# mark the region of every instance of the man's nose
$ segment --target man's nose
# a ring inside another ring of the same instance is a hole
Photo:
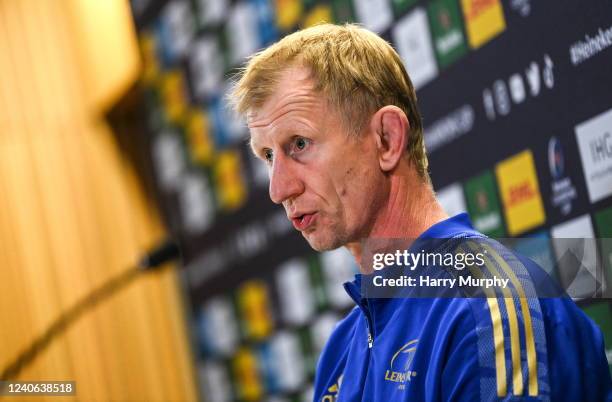
[[[289,158],[283,155],[275,157],[273,162],[270,175],[269,194],[272,201],[277,204],[281,204],[285,201],[300,195],[304,190],[304,185],[296,168],[295,163]]]

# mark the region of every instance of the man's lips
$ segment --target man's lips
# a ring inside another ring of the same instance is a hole
[[[299,215],[294,215],[291,220],[295,229],[299,231],[303,231],[313,224],[316,218],[316,212],[311,213],[307,213]]]

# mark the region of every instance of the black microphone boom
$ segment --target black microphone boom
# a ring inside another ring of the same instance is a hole
[[[143,256],[140,261],[139,266],[143,269],[151,269],[179,258],[181,255],[180,248],[177,242],[170,238],[169,238]]]
[[[151,271],[164,264],[180,257],[180,248],[174,240],[168,238],[152,250],[145,254],[139,263],[138,267],[133,267],[121,272],[117,275],[110,278],[100,286],[94,289],[57,317],[45,331],[31,342],[11,363],[0,372],[0,381],[15,380],[24,367],[28,365],[50,345],[52,341],[62,334],[84,314],[100,303],[127,286],[144,271]]]

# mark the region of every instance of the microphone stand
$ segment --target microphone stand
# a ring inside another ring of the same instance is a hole
[[[177,244],[171,240],[167,240],[144,256],[138,266],[130,268],[111,278],[85,296],[54,320],[41,335],[36,338],[9,364],[3,369],[0,375],[0,380],[7,381],[16,379],[21,371],[49,346],[53,340],[61,335],[84,314],[128,285],[141,273],[153,271],[164,263],[175,259],[181,255]]]

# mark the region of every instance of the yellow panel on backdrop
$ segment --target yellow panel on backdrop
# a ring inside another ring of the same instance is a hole
[[[161,90],[165,112],[169,121],[176,124],[184,123],[187,113],[188,104],[186,91],[187,89],[181,70],[171,70],[164,74],[161,83]]]
[[[152,83],[159,77],[160,69],[157,52],[157,43],[155,35],[149,32],[147,32],[140,35],[141,52],[143,61],[143,69],[142,78],[147,83]]]
[[[502,6],[500,0],[461,0],[468,39],[470,46],[475,49],[480,47],[505,30],[505,21]]]
[[[234,210],[242,206],[246,200],[247,192],[243,176],[240,155],[237,151],[229,150],[219,152],[214,168],[214,180],[218,202],[222,209],[229,210]]]
[[[533,155],[531,150],[526,150],[497,164],[495,171],[500,191],[509,234],[515,236],[544,223],[546,219],[536,173]]]
[[[271,333],[273,326],[270,310],[270,301],[268,295],[268,291],[265,283],[257,280],[252,280],[242,285],[238,292],[238,304],[245,333],[249,339],[260,340],[265,338]]]
[[[322,23],[333,23],[333,14],[332,10],[329,5],[322,4],[313,8],[305,17],[302,26],[304,28],[310,27]]]
[[[302,14],[303,9],[302,0],[276,0],[276,15],[277,25],[281,30],[287,31],[291,29],[296,26]]]
[[[193,162],[208,165],[213,161],[214,145],[210,135],[210,121],[204,111],[196,108],[192,108],[189,113],[187,123],[186,131],[189,144],[189,151]]]
[[[238,397],[243,400],[248,401],[256,401],[261,399],[263,392],[262,383],[258,371],[258,363],[255,354],[249,349],[245,348],[241,348],[236,354],[233,359],[233,369],[239,393]]]

